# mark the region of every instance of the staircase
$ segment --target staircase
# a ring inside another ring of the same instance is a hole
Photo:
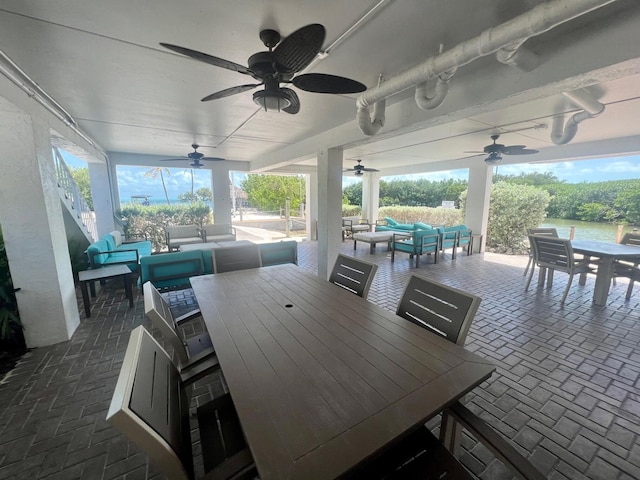
[[[84,237],[91,243],[95,242],[98,238],[95,214],[88,206],[78,186],[72,176],[69,168],[57,148],[53,146],[57,182],[59,195],[64,206],[63,210],[67,219],[72,219]],[[67,232],[68,236],[76,236],[71,232]],[[70,224],[65,219],[65,225]]]

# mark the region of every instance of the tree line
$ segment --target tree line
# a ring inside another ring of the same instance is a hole
[[[599,222],[609,222],[633,224],[640,224],[640,179],[620,180],[600,182],[586,182],[573,184],[560,180],[550,172],[540,173],[535,172],[516,175],[495,175],[493,179],[494,184],[500,182],[535,187],[548,193],[550,198],[546,213],[548,217],[563,219]],[[400,205],[436,207],[441,205],[443,201],[454,201],[459,208],[460,194],[467,189],[468,184],[467,180],[449,180],[432,181],[421,179],[415,181],[405,180],[380,181],[380,206]],[[360,205],[362,196],[362,182],[343,188],[344,196],[350,205]]]

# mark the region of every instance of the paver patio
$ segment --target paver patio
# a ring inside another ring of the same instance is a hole
[[[640,479],[640,332],[638,307],[640,291],[625,302],[626,284],[621,281],[613,288],[606,306],[594,307],[590,303],[594,279],[590,276],[585,287],[574,285],[564,306],[559,303],[567,276],[557,274],[552,290],[523,290],[526,280],[522,274],[526,260],[490,255],[459,255],[453,262],[448,254],[435,266],[427,259],[415,270],[407,255],[400,255],[392,265],[384,248],[372,255],[366,243],[354,250],[352,241],[344,241],[341,252],[378,263],[379,268],[369,294],[369,300],[394,312],[409,275],[415,272],[479,295],[483,299],[469,334],[465,347],[497,362],[498,373],[466,397],[467,404],[521,449],[551,479]],[[142,294],[134,292],[134,307],[130,310],[120,282],[110,282],[93,303],[92,316],[86,320],[81,312],[81,324],[70,341],[53,346],[31,350],[0,384],[0,479],[134,479],[163,478],[148,462],[144,454],[104,421],[131,329],[140,324],[152,328],[144,316]],[[482,446],[465,437],[463,463],[480,478],[492,479],[511,478],[507,470]],[[219,378],[209,378],[194,389],[194,403],[205,401],[224,387]],[[299,243],[299,262],[301,267],[315,272],[316,242]],[[170,294],[173,307],[178,311],[194,303],[189,290]],[[194,330],[200,331],[203,325],[195,323]],[[437,418],[429,424],[437,428]]]

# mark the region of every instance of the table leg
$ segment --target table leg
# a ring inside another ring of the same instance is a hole
[[[374,242],[370,242],[370,254],[373,254],[375,252],[375,248],[376,244]]]
[[[596,305],[606,305],[612,276],[614,268],[614,263],[613,258],[603,257],[598,265],[593,296],[593,303]]]
[[[127,298],[129,302],[129,307],[131,308],[134,306],[133,301],[133,297],[131,285],[131,274],[122,275],[124,276],[124,286]]]
[[[354,242],[353,247],[355,251],[356,249],[357,241],[358,240],[354,239]]]
[[[88,288],[87,283],[85,280],[84,282],[80,282],[81,291],[82,295],[85,312],[85,317],[90,317],[90,304]]]

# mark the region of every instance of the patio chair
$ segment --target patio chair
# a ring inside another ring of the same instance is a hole
[[[255,244],[232,247],[215,249],[212,252],[214,273],[222,273],[231,271],[255,268],[262,267],[262,263],[259,246]]]
[[[345,238],[350,236],[352,237],[354,233],[361,232],[367,232],[371,231],[371,224],[367,219],[363,219],[358,216],[353,216],[349,217],[342,217],[342,240],[344,241]]]
[[[396,252],[403,252],[409,254],[410,259],[415,258],[415,265],[418,269],[420,256],[424,254],[433,254],[434,263],[437,263],[441,244],[441,236],[435,228],[428,230],[417,230],[412,232],[402,233],[394,233],[391,242],[391,263],[395,261]]]
[[[268,266],[289,263],[298,264],[297,252],[298,248],[298,242],[294,241],[281,241],[281,242],[258,244],[260,255],[262,262],[262,266]]]
[[[558,233],[556,228],[535,228],[533,229],[528,229],[527,231],[528,235],[543,235],[558,238]],[[533,261],[533,251],[530,245],[528,262],[524,271],[523,276],[526,276],[529,269],[531,267],[535,269],[535,265],[532,267]]]
[[[544,480],[546,477],[506,439],[480,418],[457,401],[443,412],[455,423],[450,423],[441,433],[440,442],[425,425],[415,430],[392,447],[359,469],[355,470],[350,478],[373,478],[389,480],[422,479],[442,479],[469,480],[476,479],[456,460],[459,455],[457,445],[449,442],[452,437],[453,429],[460,433],[461,427],[465,429],[493,454],[518,477],[527,480]]]
[[[625,277],[629,279],[629,283],[625,298],[630,299],[633,289],[635,281],[640,281],[640,268],[638,268],[639,262],[627,262],[619,260],[614,263],[614,272],[613,281],[615,285],[615,277]],[[626,233],[623,237],[620,244],[631,245],[640,247],[640,234]]]
[[[168,226],[165,228],[166,239],[168,251],[179,250],[180,246],[183,245],[203,243],[203,239],[199,227],[195,224],[191,225]]]
[[[590,266],[590,259],[586,258],[578,260],[574,256],[573,248],[569,239],[556,238],[543,235],[529,235],[530,242],[532,247],[534,265],[537,265],[540,269],[539,275],[542,280],[548,268],[549,271],[547,289],[552,287],[554,271],[560,271],[568,274],[569,278],[561,301],[562,305],[565,301],[572,283],[574,275],[581,274],[594,273],[594,268]],[[535,269],[533,265],[526,284],[525,291],[529,288],[533,275]]]
[[[469,328],[480,304],[481,298],[463,291],[417,275],[411,275],[397,308],[396,314],[429,331],[443,337],[452,342],[460,345],[464,345]]]
[[[339,253],[329,278],[330,282],[357,295],[366,299],[374,276],[377,270],[378,266],[375,264],[356,259]]]
[[[182,378],[183,383],[193,382],[220,369],[219,364],[210,338],[208,333],[199,334],[186,339],[181,338],[181,334],[177,330],[177,325],[200,315],[200,310],[195,310],[184,316],[174,319],[167,303],[151,282],[146,282],[143,286],[145,315],[151,320],[153,324],[160,332],[162,336],[171,346],[173,350],[173,360]]]
[[[176,480],[193,480],[195,476],[193,461],[188,392],[168,354],[143,327],[139,326],[132,331],[106,419],[111,424],[144,451],[165,477]],[[240,478],[244,475],[256,474],[254,462],[246,444],[238,417],[230,397],[226,394],[197,408],[198,428],[206,478]]]

